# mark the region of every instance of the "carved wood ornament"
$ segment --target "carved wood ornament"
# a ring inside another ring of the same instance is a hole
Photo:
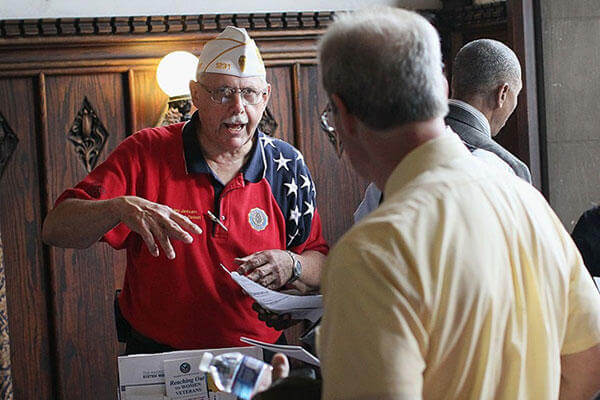
[[[14,133],[10,127],[1,112],[0,114],[0,178],[2,175],[3,171],[15,149],[19,141],[18,137]]]
[[[68,134],[68,139],[73,143],[76,153],[82,161],[88,173],[96,166],[97,160],[99,155],[102,150],[109,135],[93,109],[87,97],[84,97],[82,107],[75,119],[73,125]]]
[[[266,107],[262,117],[258,125],[258,129],[267,134],[273,137],[278,127],[278,124],[275,119],[268,107]]]

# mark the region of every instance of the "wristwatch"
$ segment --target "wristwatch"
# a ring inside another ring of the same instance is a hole
[[[286,251],[291,258],[293,263],[292,275],[290,279],[289,279],[287,283],[291,283],[295,281],[301,276],[302,270],[302,265],[300,261],[300,260],[295,257],[293,252],[286,250]]]

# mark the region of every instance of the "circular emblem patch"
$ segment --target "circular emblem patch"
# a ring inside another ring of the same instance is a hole
[[[180,365],[180,371],[183,373],[189,373],[191,369],[191,367],[189,363],[185,362]]]
[[[262,231],[267,227],[268,223],[268,217],[266,213],[262,209],[258,208],[253,208],[248,215],[248,220],[253,229],[257,231]]]

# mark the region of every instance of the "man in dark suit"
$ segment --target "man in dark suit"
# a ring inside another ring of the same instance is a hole
[[[465,144],[472,152],[477,149],[489,151],[501,159],[521,178],[531,183],[531,175],[527,166],[517,158],[492,139],[499,132],[515,109],[517,104],[517,97],[522,87],[520,62],[512,50],[500,42],[489,39],[480,39],[468,43],[459,50],[453,64],[451,90],[452,97],[449,101],[449,113],[444,120],[460,137]]]
[[[486,162],[512,171],[527,182],[531,183],[531,175],[528,166],[492,139],[497,135],[517,106],[517,97],[522,87],[520,63],[514,52],[499,41],[488,39],[480,39],[468,43],[459,50],[454,61],[452,70],[451,97],[449,101],[449,112],[445,118],[445,122],[457,134],[472,153]],[[377,207],[381,199],[381,190],[371,183],[367,189],[364,198],[355,212],[355,221],[361,219]]]

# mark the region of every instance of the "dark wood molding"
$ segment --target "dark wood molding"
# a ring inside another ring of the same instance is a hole
[[[438,14],[437,18],[441,28],[449,30],[461,28],[465,29],[474,28],[487,27],[495,25],[507,24],[507,7],[505,2],[498,2],[481,5],[472,5],[461,7],[455,7],[442,9]]]
[[[333,19],[334,12],[290,12],[288,13],[235,14],[193,15],[167,16],[146,16],[82,18],[34,19],[8,20],[0,21],[0,38],[23,38],[39,36],[49,37],[56,36],[62,37],[75,36],[95,36],[141,34],[179,33],[218,32],[231,25],[254,31],[280,29],[306,29],[325,28]]]
[[[195,20],[204,21],[193,29],[184,24],[175,25],[170,22],[174,17],[164,17],[161,21],[162,25],[169,24],[169,28],[159,29],[151,25],[158,23],[153,17],[139,17],[145,21],[144,29],[136,29],[138,17],[124,18],[122,22],[129,28],[121,30],[101,29],[100,18],[91,20],[96,28],[82,31],[82,19],[62,20],[53,20],[52,26],[70,25],[71,29],[44,30],[48,22],[44,20],[0,20],[0,77],[29,76],[44,72],[54,75],[64,72],[68,74],[89,73],[95,69],[110,67],[123,70],[155,67],[163,56],[172,51],[184,49],[198,55],[205,43],[217,35],[221,28],[227,25],[248,26],[250,36],[256,41],[266,65],[271,66],[316,63],[316,41],[324,31],[333,16],[332,12],[322,13],[300,13],[266,14],[261,18],[256,15],[236,15],[196,16]],[[119,18],[111,18],[107,23],[118,26]]]

